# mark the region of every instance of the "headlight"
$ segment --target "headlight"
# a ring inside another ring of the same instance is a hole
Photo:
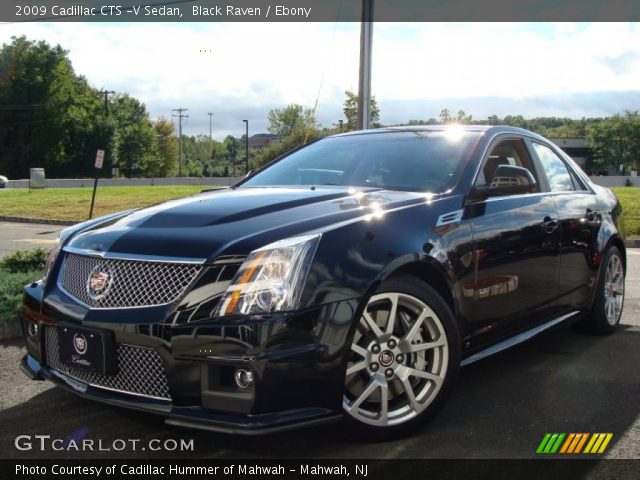
[[[75,233],[79,229],[78,227],[83,224],[79,224],[64,229],[60,231],[58,238],[49,253],[46,262],[43,277],[43,283],[47,284],[46,283],[49,276],[58,257],[62,247],[68,238]]]
[[[237,314],[257,314],[293,310],[297,308],[303,286],[313,257],[321,236],[321,234],[294,237],[273,243],[252,252],[240,268],[218,305],[214,316],[221,316]]]
[[[55,262],[60,252],[62,243],[61,237],[59,236],[55,244],[49,253],[46,261],[45,266],[43,277],[43,281],[46,285],[47,280]]]

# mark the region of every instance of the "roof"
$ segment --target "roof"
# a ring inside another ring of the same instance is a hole
[[[341,136],[358,135],[378,133],[407,132],[441,131],[454,128],[472,132],[485,132],[493,134],[500,133],[512,133],[523,134],[541,139],[544,139],[539,135],[526,129],[505,125],[471,125],[449,124],[447,125],[430,125],[386,127],[382,128],[354,131],[336,135],[333,136]]]

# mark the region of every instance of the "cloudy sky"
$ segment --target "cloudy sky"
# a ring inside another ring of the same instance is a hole
[[[127,92],[145,102],[153,118],[171,115],[171,108],[189,108],[185,132],[190,134],[209,133],[209,112],[213,112],[213,137],[243,134],[242,119],[249,118],[251,134],[266,131],[268,110],[294,102],[312,107],[318,99],[316,117],[326,127],[340,120],[345,89],[358,90],[359,23],[326,23],[41,23],[0,25],[0,42],[10,41],[11,36],[24,34],[30,39],[42,39],[67,49],[76,71],[85,76],[94,87]],[[381,122],[391,124],[434,117],[446,106],[453,112],[463,109],[475,118],[511,114],[580,117],[614,114],[627,109],[640,109],[640,24],[628,23],[494,23],[376,23],[374,27],[372,88],[381,108]]]

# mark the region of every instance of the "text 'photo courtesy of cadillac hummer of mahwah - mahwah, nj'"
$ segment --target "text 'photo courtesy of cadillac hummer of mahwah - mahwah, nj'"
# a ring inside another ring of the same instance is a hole
[[[45,277],[24,288],[23,328],[28,350],[20,368],[29,378],[49,381],[90,400],[161,414],[173,426],[246,434],[266,433],[342,420],[352,434],[381,438],[407,433],[434,417],[452,391],[460,368],[568,321],[583,330],[606,335],[616,331],[623,308],[626,260],[621,206],[612,191],[594,184],[568,156],[545,138],[512,126],[442,126],[382,128],[327,137],[286,154],[249,175],[232,187],[213,190],[146,208],[107,215],[63,230],[47,262]]]

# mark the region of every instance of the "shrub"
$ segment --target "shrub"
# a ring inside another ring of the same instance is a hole
[[[20,333],[19,313],[21,312],[23,295],[22,290],[24,286],[38,279],[42,274],[41,270],[37,269],[17,272],[10,272],[0,268],[0,338],[8,338],[18,336]]]
[[[25,272],[36,270],[44,271],[44,269],[48,253],[47,249],[40,248],[27,250],[20,250],[12,253],[4,257],[0,262],[0,268],[12,273]]]

